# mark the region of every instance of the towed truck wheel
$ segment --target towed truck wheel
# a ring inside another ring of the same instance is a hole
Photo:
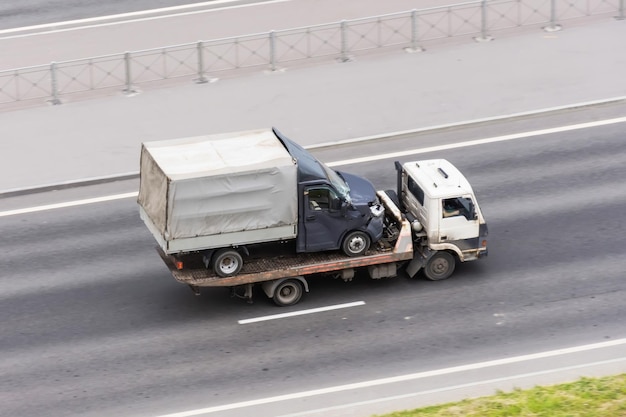
[[[455,270],[455,259],[449,252],[437,252],[429,259],[424,270],[426,277],[430,280],[441,280],[449,278]]]
[[[215,254],[213,260],[213,268],[216,274],[221,277],[230,277],[236,275],[241,269],[243,265],[243,258],[236,250],[228,249],[222,249]]]
[[[347,256],[354,257],[363,255],[369,249],[370,243],[370,239],[368,234],[364,232],[360,231],[353,231],[348,234],[344,239],[342,246],[342,250]]]
[[[295,304],[299,301],[302,296],[303,292],[303,284],[299,280],[293,279],[289,279],[282,282],[276,287],[272,300],[279,306],[290,306]]]

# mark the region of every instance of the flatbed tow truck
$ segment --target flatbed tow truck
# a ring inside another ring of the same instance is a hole
[[[189,286],[199,296],[201,287],[231,287],[233,293],[251,302],[253,286],[260,283],[265,294],[279,306],[295,305],[308,290],[307,279],[317,276],[331,275],[349,282],[354,276],[356,270],[366,270],[370,278],[377,279],[397,276],[398,270],[404,266],[406,274],[413,278],[422,268],[427,279],[432,280],[448,279],[454,271],[456,263],[476,260],[487,256],[487,227],[468,182],[453,165],[443,159],[396,164],[401,199],[392,191],[378,191],[377,195],[385,209],[384,237],[361,257],[349,257],[339,251],[304,254],[289,252],[283,255],[265,254],[248,259],[239,274],[231,277],[220,277],[196,256],[189,255],[190,264],[183,257],[166,255],[160,247],[156,249],[176,280]],[[237,293],[241,288],[244,294]]]
[[[420,271],[431,281],[451,277],[457,263],[477,260],[487,255],[487,226],[471,186],[461,172],[447,160],[440,159],[395,163],[397,186],[395,191],[376,191],[367,179],[331,169],[274,129],[145,143],[142,148],[139,198],[140,216],[159,244],[157,250],[176,280],[189,286],[198,295],[202,287],[229,287],[234,294],[251,301],[254,285],[259,284],[267,296],[280,306],[295,305],[308,290],[307,280],[320,275],[331,275],[349,282],[358,270],[365,271],[373,279],[396,277],[401,266],[410,278]]]

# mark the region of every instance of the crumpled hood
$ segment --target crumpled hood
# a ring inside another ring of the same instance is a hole
[[[372,183],[366,179],[349,173],[338,171],[339,173],[347,183],[350,189],[350,196],[354,205],[361,205],[368,206],[372,203],[376,203],[377,199],[376,191]]]

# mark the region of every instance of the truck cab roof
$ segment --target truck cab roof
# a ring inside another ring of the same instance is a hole
[[[450,196],[457,196],[467,194],[473,194],[472,187],[462,173],[453,165],[448,161],[444,159],[432,159],[430,160],[414,161],[403,164],[403,169],[418,183],[425,193],[432,198],[444,198]]]

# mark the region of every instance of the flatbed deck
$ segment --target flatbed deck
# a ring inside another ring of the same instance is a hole
[[[171,256],[165,254],[161,248],[157,246],[157,251],[177,281],[195,287],[231,287],[274,280],[278,279],[318,274],[409,260],[413,258],[413,243],[410,224],[402,215],[392,201],[384,193],[378,192],[380,197],[386,209],[386,215],[393,218],[399,229],[396,240],[390,243],[381,241],[364,255],[359,257],[349,257],[339,251],[297,254],[293,252],[274,254],[247,259],[238,275],[224,278],[218,276],[214,271],[206,268],[202,262],[192,263],[180,270],[176,268],[175,259]]]

